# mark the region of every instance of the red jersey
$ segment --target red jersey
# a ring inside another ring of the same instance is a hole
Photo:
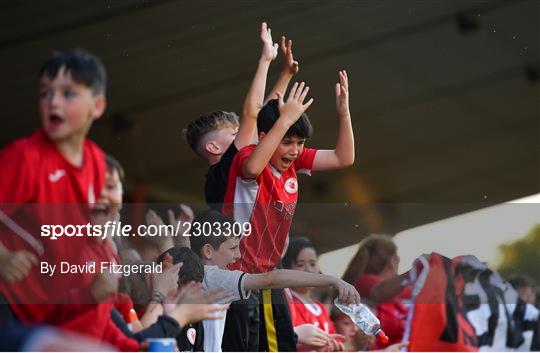
[[[224,201],[223,212],[232,217],[238,222],[251,222],[251,233],[243,237],[240,243],[241,259],[230,266],[230,269],[251,273],[263,273],[273,270],[280,259],[295,211],[298,195],[298,188],[297,173],[310,174],[317,150],[305,148],[288,170],[280,173],[269,163],[257,178],[253,179],[246,178],[243,174],[243,166],[257,145],[251,145],[243,148],[238,152],[233,161],[230,169],[227,188]]]
[[[54,143],[48,138],[43,130],[38,130],[30,136],[15,141],[0,151],[0,160],[3,167],[0,171],[0,202],[17,204],[26,203],[94,203],[101,190],[104,181],[106,169],[105,158],[103,151],[91,141],[86,138],[83,148],[83,163],[82,167],[76,167],[67,161],[57,149]]]
[[[407,287],[398,296],[388,303],[383,303],[376,305],[376,315],[381,323],[381,327],[390,340],[385,344],[376,339],[375,347],[371,348],[382,349],[393,344],[401,342],[404,334],[408,312],[408,308],[399,302],[404,298],[410,297],[411,288]],[[382,280],[379,276],[370,274],[362,274],[359,279],[355,282],[355,286],[361,297],[370,300],[370,293],[372,288]]]
[[[289,304],[293,326],[299,326],[305,324],[312,324],[324,331],[332,334],[336,332],[333,323],[330,319],[328,312],[324,304],[317,301],[309,303],[304,301],[296,292],[292,291],[292,303]]]
[[[96,201],[96,193],[100,192],[105,178],[106,166],[104,153],[91,141],[85,140],[83,147],[83,166],[76,167],[69,163],[60,153],[53,142],[48,138],[43,130],[38,130],[30,136],[17,140],[0,151],[0,210],[12,221],[23,229],[44,250],[43,254],[39,253],[39,249],[0,222],[0,238],[3,245],[9,250],[27,250],[37,254],[39,261],[54,263],[62,261],[75,261],[79,256],[87,241],[86,237],[63,237],[53,240],[41,236],[40,227],[44,224],[85,224],[89,222],[88,204]],[[10,303],[49,303],[52,296],[56,296],[55,289],[61,290],[66,287],[66,282],[79,283],[81,279],[67,274],[61,276],[49,277],[45,274],[41,274],[39,266],[33,266],[28,277],[9,285],[0,280],[0,290]],[[14,308],[18,315],[25,316]]]
[[[42,246],[44,251],[41,255],[36,247],[0,222],[0,241],[10,251],[23,249],[37,253],[39,261],[45,261],[57,265],[62,261],[78,264],[95,261],[116,259],[109,245],[87,237],[61,237],[55,240],[40,237],[40,226],[44,224],[83,225],[89,222],[89,205],[94,203],[104,184],[106,169],[105,155],[101,149],[87,138],[83,145],[83,163],[81,167],[75,167],[64,158],[42,129],[29,136],[15,141],[0,152],[0,163],[3,167],[0,171],[0,209],[9,219],[22,228]],[[19,319],[24,322],[53,324],[102,339],[115,345],[122,350],[138,350],[139,344],[135,340],[127,338],[113,323],[110,316],[112,304],[88,304],[94,302],[89,290],[93,277],[91,273],[57,274],[52,277],[40,273],[40,265],[34,265],[25,279],[12,283],[0,282],[0,290]]]

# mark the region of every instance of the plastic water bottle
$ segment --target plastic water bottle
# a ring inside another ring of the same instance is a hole
[[[354,323],[367,335],[372,335],[376,337],[384,344],[388,343],[388,338],[380,326],[380,322],[378,319],[371,311],[368,307],[362,304],[344,304],[339,302],[337,297],[333,303],[344,313],[349,316]]]

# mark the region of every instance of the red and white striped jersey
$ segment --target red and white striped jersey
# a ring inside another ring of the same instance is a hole
[[[250,222],[252,231],[248,236],[244,236],[240,244],[241,259],[230,266],[230,269],[238,270],[249,273],[263,273],[273,270],[281,257],[295,211],[299,189],[297,177],[297,173],[310,174],[317,149],[304,148],[302,152],[288,170],[281,173],[269,163],[258,177],[254,179],[245,178],[242,173],[243,165],[257,145],[249,145],[240,150],[233,161],[231,166],[223,208],[224,213],[232,217],[238,222]]]

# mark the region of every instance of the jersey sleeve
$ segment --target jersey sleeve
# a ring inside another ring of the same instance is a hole
[[[204,283],[208,289],[212,289],[221,287],[227,291],[231,296],[223,300],[222,304],[229,303],[239,300],[247,299],[252,291],[246,291],[244,287],[244,279],[245,273],[237,270],[233,271],[220,269],[216,267],[205,267],[205,274]]]
[[[314,159],[317,152],[317,149],[308,148],[304,148],[302,152],[296,160],[295,159],[294,165],[296,172],[300,174],[304,174],[311,175],[311,171],[313,166]]]
[[[234,168],[234,173],[239,176],[243,179],[248,179],[252,180],[254,178],[247,178],[243,173],[243,165],[244,165],[256,146],[254,145],[250,145],[243,148],[239,151],[238,152],[233,161],[231,168]]]

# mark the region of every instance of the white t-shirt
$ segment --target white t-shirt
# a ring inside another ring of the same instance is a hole
[[[248,298],[252,291],[245,291],[243,278],[246,273],[238,271],[223,270],[214,265],[205,265],[204,272],[203,287],[209,290],[221,287],[231,294],[231,296],[221,301],[219,304],[228,304],[234,301]],[[222,319],[216,320],[203,320],[204,332],[204,352],[221,352],[221,346],[226,318],[226,310]]]

